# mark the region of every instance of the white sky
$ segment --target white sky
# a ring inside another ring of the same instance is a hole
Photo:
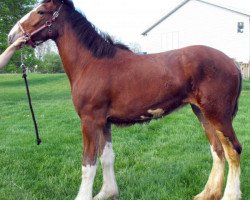
[[[116,37],[126,44],[133,43],[135,42],[140,43],[141,33],[165,15],[184,0],[73,0],[75,6],[79,9],[86,15],[87,19],[93,23],[96,27],[105,32]],[[208,1],[217,4],[236,9],[244,12],[250,14],[250,0],[206,0]]]

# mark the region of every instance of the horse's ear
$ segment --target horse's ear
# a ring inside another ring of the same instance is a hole
[[[70,4],[73,4],[73,1],[71,0],[61,0],[62,2]]]
[[[71,8],[75,8],[74,5],[73,1],[71,0],[43,0],[43,3],[47,3],[51,2],[56,5],[65,4],[71,7]]]
[[[75,8],[74,5],[73,1],[71,0],[60,0],[61,2],[71,7],[71,8]]]
[[[62,3],[66,1],[64,0],[43,0],[44,3],[50,3],[48,2],[57,3]]]
[[[56,3],[60,3],[69,2],[74,3],[70,0],[42,0],[42,3],[50,3],[48,2]]]
[[[69,4],[73,4],[73,1],[71,0],[46,0],[47,2],[51,2],[52,1],[54,3],[62,3]]]
[[[41,3],[58,3],[58,0],[42,0]]]

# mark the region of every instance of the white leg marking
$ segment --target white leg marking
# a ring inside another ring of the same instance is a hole
[[[222,199],[223,200],[237,200],[241,199],[240,182],[240,168],[239,166],[237,167],[230,164],[229,165],[229,170],[228,174],[227,183],[225,190],[224,195]]]
[[[229,157],[229,153],[227,150],[225,151],[227,160],[229,165],[229,169],[228,174],[226,187],[224,193],[222,200],[237,200],[241,199],[240,182],[240,176],[241,172],[240,167],[240,162],[236,163]],[[233,150],[235,154],[237,154],[235,150]]]
[[[114,168],[114,162],[115,156],[112,147],[112,143],[106,143],[103,153],[100,158],[103,170],[103,185],[101,190],[98,195],[93,199],[96,200],[102,200],[106,199],[110,197],[118,197],[118,188],[115,177]]]
[[[209,148],[211,148],[211,152],[213,159],[213,165],[211,173],[211,184],[210,184],[211,186],[215,185],[219,183],[223,184],[224,175],[225,159],[220,159],[217,154],[214,150],[212,146]],[[221,187],[220,189],[222,189]],[[221,186],[222,188],[222,185]]]
[[[92,166],[88,165],[86,166],[82,166],[82,180],[80,188],[78,194],[76,198],[76,200],[92,200],[92,193],[94,180],[96,172],[97,166],[97,165]]]
[[[226,187],[224,193],[222,200],[237,200],[241,199],[240,182],[240,157],[236,151],[234,149],[230,141],[226,138],[224,136],[220,131],[217,131],[217,133],[220,139],[223,146],[224,152],[225,152],[225,156],[227,160],[229,165],[229,169],[228,174]]]
[[[212,169],[207,182],[203,191],[194,198],[197,199],[209,199],[213,198],[217,199],[221,197],[222,190],[224,178],[224,171],[225,161],[224,159],[220,159],[215,151],[214,152],[212,145],[211,148],[211,152],[213,159],[213,164]]]

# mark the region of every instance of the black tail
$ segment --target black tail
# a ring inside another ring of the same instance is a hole
[[[236,63],[236,65],[239,70],[239,86],[237,95],[236,100],[235,106],[232,114],[233,118],[236,116],[238,109],[238,104],[239,98],[242,88],[242,76],[240,68]]]

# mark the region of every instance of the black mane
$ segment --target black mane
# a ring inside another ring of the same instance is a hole
[[[92,23],[88,21],[84,15],[80,12],[76,10],[72,1],[64,1],[66,13],[65,16],[65,20],[71,25],[72,29],[75,33],[80,43],[86,48],[92,52],[93,56],[97,57],[98,58],[105,58],[103,57],[112,58],[116,54],[117,48],[123,49],[126,50],[130,50],[127,46],[120,43],[115,43],[109,35],[102,32],[97,29]]]

